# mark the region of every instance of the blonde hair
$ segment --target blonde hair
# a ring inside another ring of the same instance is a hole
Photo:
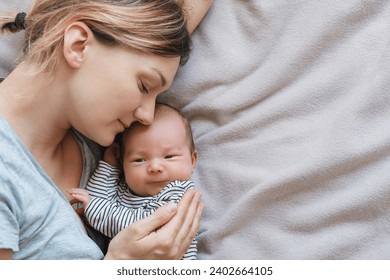
[[[182,65],[186,61],[190,50],[190,38],[186,26],[186,18],[181,8],[172,0],[96,0],[92,1],[84,0],[37,0],[31,10],[24,19],[25,27],[24,56],[22,60],[36,65],[39,71],[50,73],[55,69],[60,57],[60,51],[63,41],[63,34],[65,29],[71,22],[80,21],[86,24],[92,31],[97,39],[101,42],[108,45],[125,47],[131,50],[171,57],[180,56]],[[0,32],[16,32],[24,28],[16,28],[15,21],[16,13],[0,14]]]

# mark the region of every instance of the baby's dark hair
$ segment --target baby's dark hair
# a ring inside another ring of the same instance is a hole
[[[188,141],[188,145],[190,149],[191,153],[195,151],[195,146],[193,138],[192,129],[190,124],[188,120],[179,110],[174,107],[167,104],[161,103],[157,103],[155,109],[155,114],[154,119],[160,119],[162,118],[168,114],[176,114],[180,117],[183,122],[186,132],[187,139]]]

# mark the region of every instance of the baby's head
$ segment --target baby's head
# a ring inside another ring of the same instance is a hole
[[[195,148],[191,128],[189,122],[179,111],[165,104],[157,104],[155,110],[155,117],[153,123],[149,126],[142,125],[141,123],[134,123],[123,133],[121,145],[123,168],[126,182],[133,192],[141,196],[149,196],[158,194],[165,185],[174,180],[189,180],[195,166],[197,159],[197,152]]]

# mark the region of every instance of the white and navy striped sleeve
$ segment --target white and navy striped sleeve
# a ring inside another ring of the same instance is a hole
[[[100,198],[110,200],[114,199],[117,194],[117,186],[119,182],[120,174],[120,169],[117,168],[103,161],[99,161],[99,164],[93,175],[91,177],[87,184],[86,189],[89,193],[92,198]]]
[[[194,183],[191,181],[182,181],[176,180],[171,182],[160,191],[155,200],[158,202],[166,202],[173,201],[178,202],[186,191],[194,188]]]
[[[123,229],[129,225],[148,216],[153,213],[155,209],[131,208],[121,205],[117,202],[113,201],[109,201],[101,198],[93,198],[86,208],[85,211],[85,215],[91,226],[105,235],[112,238],[117,234]]]

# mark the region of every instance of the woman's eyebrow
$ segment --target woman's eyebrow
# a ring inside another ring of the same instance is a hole
[[[153,67],[152,70],[156,72],[160,78],[161,82],[161,86],[164,87],[166,83],[166,80],[162,73],[159,71],[159,69]]]

